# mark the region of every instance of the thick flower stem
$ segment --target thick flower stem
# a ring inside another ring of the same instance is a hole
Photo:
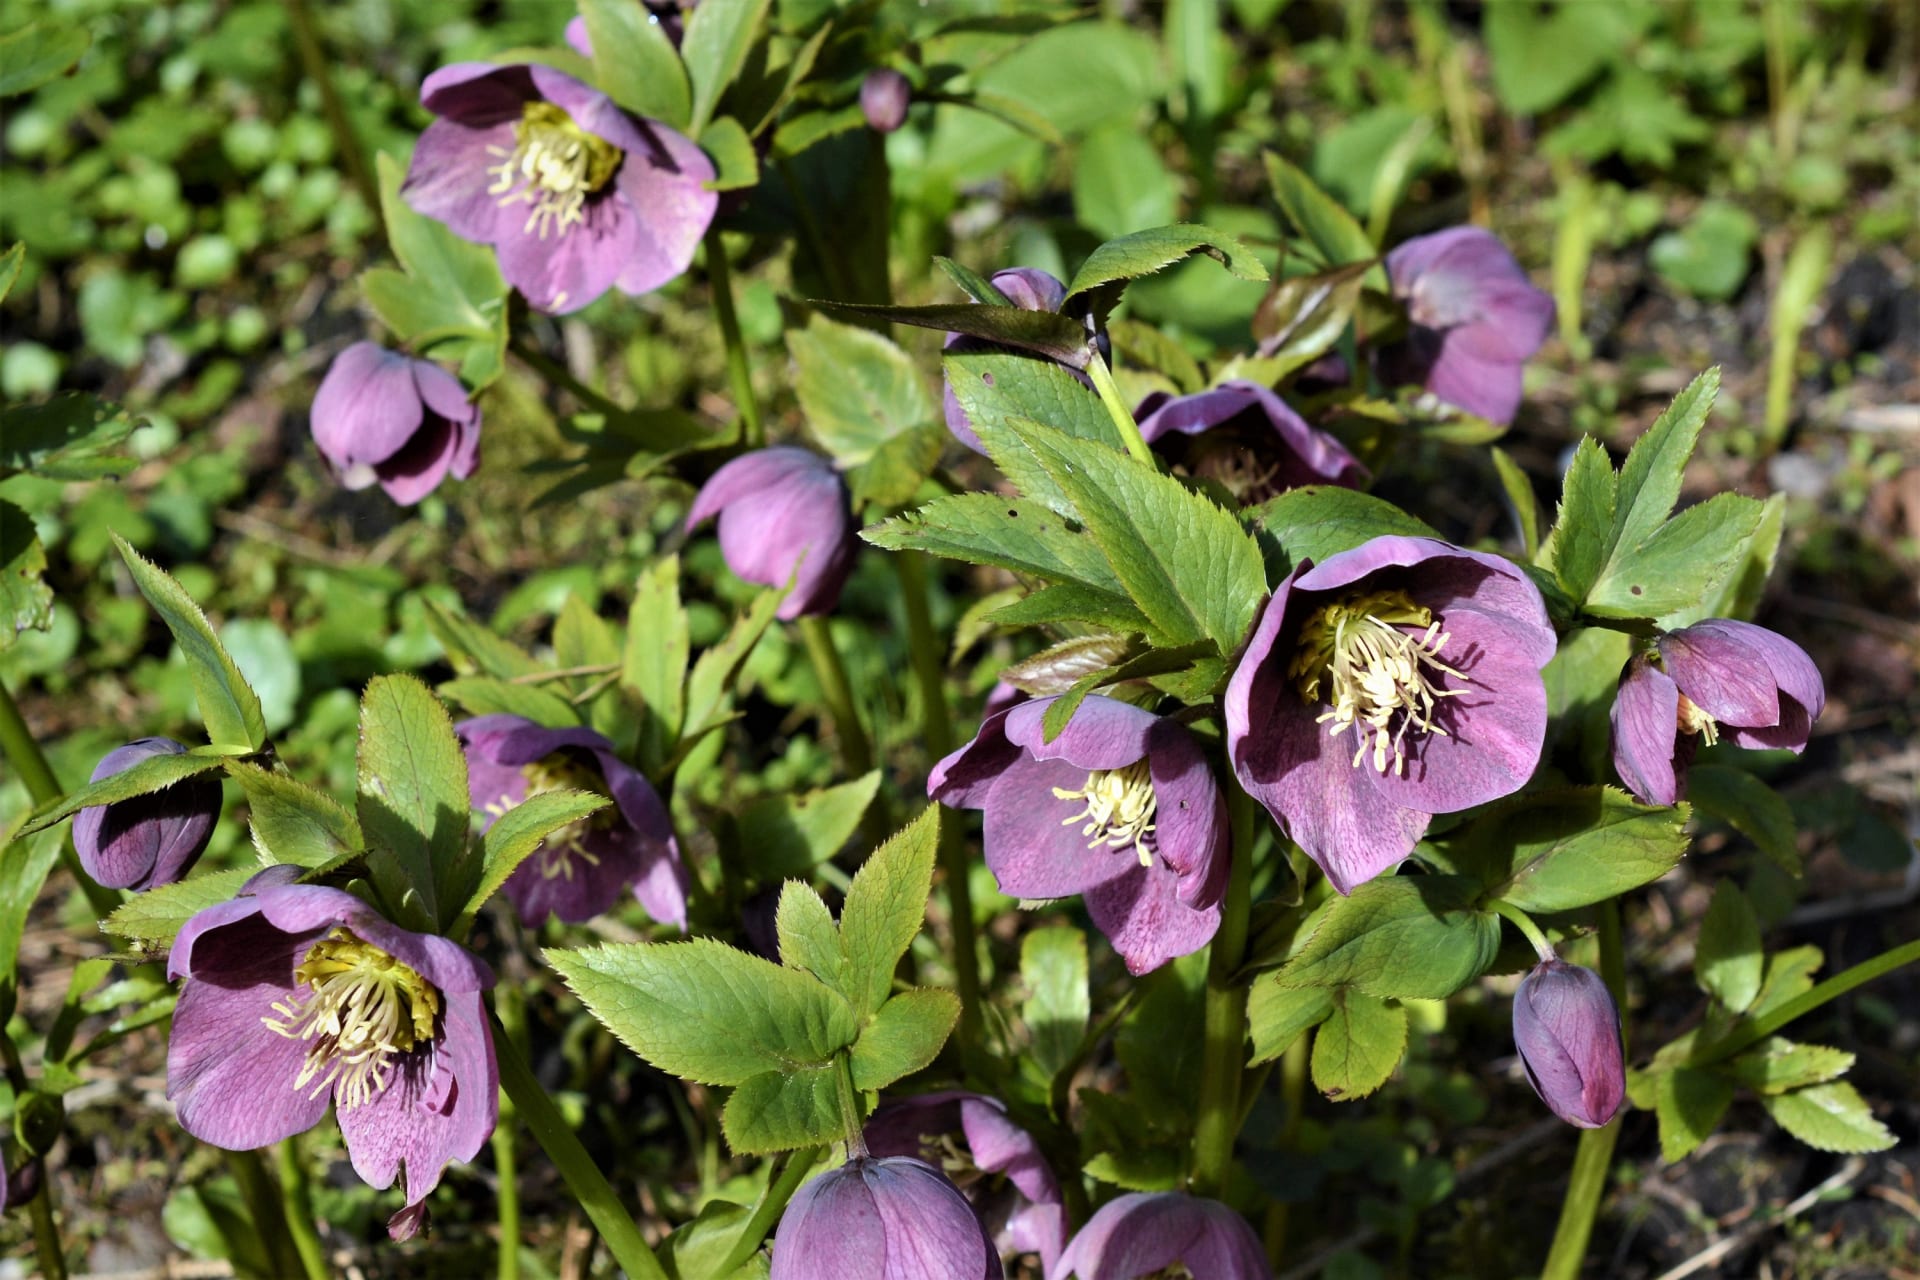
[[[331,1274],[324,1247],[313,1218],[309,1186],[295,1139],[289,1137],[275,1145],[282,1204],[293,1246],[297,1253],[307,1280],[328,1280]]]
[[[853,775],[863,775],[873,768],[873,755],[870,743],[859,717],[847,672],[832,638],[828,619],[816,615],[799,618],[796,624],[826,701],[845,768]]]
[[[1606,1189],[1608,1172],[1623,1121],[1623,1112],[1601,1128],[1582,1131],[1555,1235],[1540,1280],[1574,1280],[1579,1275],[1601,1199]],[[1625,1010],[1624,956],[1618,900],[1604,903],[1599,909],[1600,972],[1620,1009]],[[1627,1023],[1622,1019],[1622,1047],[1625,1054]]]
[[[496,1015],[489,1014],[502,1087],[523,1120],[560,1171],[568,1187],[600,1235],[614,1259],[632,1280],[666,1280],[666,1275],[626,1208],[529,1068]]]
[[[714,306],[725,348],[727,369],[744,430],[743,443],[749,448],[760,448],[766,444],[765,428],[752,387],[751,367],[737,316],[728,260],[720,231],[712,226],[704,237],[705,264]]]
[[[1229,789],[1232,848],[1228,883],[1219,927],[1210,946],[1204,1001],[1202,1070],[1190,1178],[1197,1193],[1219,1195],[1227,1181],[1240,1114],[1239,1091],[1245,1056],[1247,986],[1233,979],[1243,960],[1250,910],[1251,855],[1256,831],[1254,800],[1236,786]]]
[[[258,1150],[227,1151],[226,1161],[246,1207],[249,1219],[273,1265],[273,1274],[283,1276],[310,1276],[302,1253],[295,1243],[284,1209],[282,1194]],[[324,1268],[318,1274],[323,1278],[327,1273]]]
[[[816,1147],[802,1149],[789,1154],[782,1169],[755,1207],[750,1218],[723,1261],[711,1270],[714,1275],[729,1276],[751,1257],[773,1229],[793,1195],[803,1184],[825,1149]]]
[[[35,806],[44,805],[60,797],[65,793],[4,683],[0,683],[0,751],[18,771]],[[83,891],[95,916],[104,919],[121,904],[121,896],[116,892],[99,885],[84,871],[70,840],[62,838],[61,859]]]
[[[954,730],[946,693],[944,645],[932,622],[928,579],[924,555],[909,551],[891,556],[901,585],[911,654],[923,706],[923,737],[930,755],[938,761],[954,750]],[[957,823],[943,824],[939,849],[953,934],[955,982],[962,1008],[957,1032],[963,1049],[981,1044],[980,984],[967,856]]]
[[[1095,351],[1086,370],[1091,379],[1131,456],[1136,460],[1150,467],[1157,466],[1154,456],[1142,436],[1132,413],[1123,399],[1108,367],[1101,355]]]
[[[1865,983],[1903,966],[1920,960],[1920,940],[1914,940],[1890,950],[1841,972],[1766,1014],[1739,1028],[1725,1040],[1707,1046],[1692,1061],[1692,1065],[1706,1065],[1730,1058],[1817,1008]]]
[[[497,1280],[518,1280],[519,1272],[518,1262],[521,1233],[514,1136],[511,1122],[513,1113],[509,1107],[502,1108],[501,1123],[497,1124],[490,1140],[498,1184],[496,1213],[499,1236],[496,1272]]]
[[[863,1159],[869,1154],[864,1140],[864,1116],[858,1093],[853,1083],[850,1055],[843,1053],[836,1056],[836,1082],[838,1098],[845,1134],[846,1160]]]
[[[1557,953],[1542,931],[1524,912],[1506,901],[1497,899],[1488,903],[1488,907],[1517,927],[1534,948],[1542,963],[1556,958]]]

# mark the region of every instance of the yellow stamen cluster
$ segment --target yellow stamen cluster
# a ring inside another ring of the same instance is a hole
[[[526,795],[518,800],[505,792],[482,807],[496,819],[532,796],[559,789],[570,789],[611,796],[602,774],[567,751],[555,751],[523,767],[522,772],[527,781]],[[584,847],[588,835],[611,827],[618,819],[618,806],[611,805],[549,834],[540,847],[542,877],[573,879],[573,858],[577,856],[590,865],[598,866],[601,858]]]
[[[531,210],[523,230],[547,239],[550,233],[564,235],[573,225],[583,222],[586,199],[606,186],[621,163],[624,154],[611,143],[580,128],[560,106],[538,100],[525,106],[521,121],[514,126],[515,148],[488,147],[501,160],[486,171],[496,178],[487,193],[500,196],[499,205],[528,204]]]
[[[1713,746],[1718,740],[1718,722],[1683,693],[1678,698],[1677,727],[1680,732],[1699,735],[1704,745]]]
[[[1119,769],[1090,771],[1085,784],[1079,791],[1053,787],[1052,794],[1060,800],[1084,800],[1084,809],[1062,820],[1061,826],[1084,821],[1081,834],[1090,838],[1089,849],[1105,844],[1115,849],[1132,845],[1142,866],[1150,866],[1152,851],[1146,839],[1156,830],[1153,820],[1158,806],[1146,758]]]
[[[1167,1267],[1148,1275],[1141,1280],[1195,1280],[1193,1273],[1184,1263],[1177,1261]]]
[[[1357,768],[1370,752],[1375,770],[1385,775],[1390,758],[1396,776],[1404,776],[1404,740],[1409,729],[1446,736],[1432,716],[1438,699],[1464,692],[1440,687],[1439,673],[1466,680],[1465,674],[1438,659],[1449,638],[1427,608],[1414,603],[1403,591],[1365,592],[1321,607],[1306,619],[1289,673],[1307,703],[1326,702],[1328,709],[1316,718],[1316,723],[1332,722],[1333,737],[1352,726],[1358,742],[1352,763]],[[1421,628],[1417,634],[1402,628]]]
[[[1217,442],[1204,439],[1195,442],[1188,455],[1188,468],[1193,475],[1215,480],[1239,502],[1248,503],[1264,500],[1278,491],[1281,468],[1278,462],[1263,460],[1253,447],[1229,431]]]
[[[961,1149],[954,1133],[919,1135],[920,1157],[924,1162],[941,1170],[955,1187],[964,1190],[983,1180],[987,1175],[975,1163],[969,1153]]]
[[[312,1098],[333,1087],[336,1105],[343,1110],[364,1105],[386,1089],[392,1059],[434,1039],[441,994],[413,969],[338,926],[309,949],[294,973],[296,994],[271,1006],[278,1017],[262,1017],[263,1024],[276,1034],[311,1044],[293,1087],[303,1089],[312,1084]]]

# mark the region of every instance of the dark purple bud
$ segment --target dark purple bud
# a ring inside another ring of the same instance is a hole
[[[829,613],[836,605],[857,551],[847,487],[827,459],[796,446],[775,446],[740,455],[717,470],[697,496],[686,521],[688,529],[718,515],[721,549],[730,570],[746,581],[782,588],[793,578],[794,586],[777,613],[781,619]]]
[[[221,786],[213,776],[202,773],[159,791],[106,805],[83,808],[75,818],[72,833],[75,850],[88,873],[102,886],[141,892],[177,881],[191,870],[207,846],[221,809]],[[184,754],[185,746],[162,736],[141,739],[108,753],[95,768],[90,778],[94,783],[116,775],[153,756]]]
[[[311,429],[317,446],[347,488],[360,489],[378,482],[394,501],[403,505],[417,504],[449,474],[464,480],[478,466],[480,415],[458,380],[434,364],[398,355],[370,342],[358,342],[344,350],[325,374],[311,407]]]
[[[1056,1280],[1144,1280],[1149,1277],[1189,1277],[1200,1280],[1271,1280],[1273,1273],[1260,1242],[1242,1216],[1219,1201],[1174,1192],[1125,1194],[1103,1206],[1083,1227],[1048,1274]]]
[[[38,1192],[42,1175],[42,1161],[37,1158],[26,1159],[10,1170],[3,1153],[0,1153],[0,1209],[13,1209],[31,1200]],[[15,1152],[16,1160],[23,1153]]]
[[[805,1184],[794,1196],[781,1219],[772,1248],[771,1280],[1001,1280],[1002,1262],[971,1207],[958,1190],[930,1165],[908,1157],[874,1158],[862,1156]]]
[[[862,112],[869,127],[882,134],[894,132],[904,123],[911,100],[911,86],[903,74],[891,68],[878,68],[867,73],[861,85],[859,99]]]
[[[1513,999],[1514,1040],[1531,1085],[1556,1116],[1580,1128],[1597,1128],[1606,1125],[1619,1110],[1626,1092],[1618,1009],[1601,976],[1591,970],[1555,959],[1543,962],[1523,979]]]

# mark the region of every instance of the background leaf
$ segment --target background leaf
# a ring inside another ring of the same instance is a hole
[[[140,591],[167,625],[186,658],[207,732],[213,746],[233,755],[257,751],[268,739],[259,700],[219,641],[200,608],[172,577],[142,556],[116,533],[112,537]]]

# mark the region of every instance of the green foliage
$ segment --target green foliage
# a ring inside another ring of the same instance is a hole
[[[815,316],[806,328],[789,330],[786,341],[797,371],[795,391],[813,437],[844,467],[867,462],[879,449],[904,432],[932,421],[939,411],[911,360],[899,347],[876,333]]]
[[[101,925],[106,932],[153,950],[169,947],[185,923],[200,910],[232,900],[246,881],[259,871],[259,867],[243,867],[230,870],[205,873],[135,895],[116,909]]]
[[[447,931],[450,937],[462,937],[476,912],[548,838],[574,824],[582,822],[612,803],[607,797],[580,791],[561,789],[533,794],[498,817],[479,839],[480,877]]]
[[[1437,531],[1386,501],[1352,489],[1326,485],[1311,485],[1293,489],[1243,513],[1242,518],[1250,524],[1266,554],[1266,575],[1275,582],[1307,561],[1319,562],[1382,535],[1439,538]]]
[[[0,98],[16,95],[36,88],[67,70],[85,54],[91,42],[85,30],[49,24],[30,23],[0,38]]]
[[[644,8],[614,0],[583,0],[580,6],[594,53],[594,73],[601,88],[617,103],[640,116],[655,119],[683,132],[687,130],[693,114],[693,99],[686,66],[661,25]]]
[[[1764,963],[1759,926],[1749,901],[1734,882],[1724,879],[1717,887],[1702,926],[1695,952],[1695,977],[1701,987],[1734,1013],[1747,1011],[1760,991]]]
[[[437,931],[458,916],[481,871],[468,848],[469,798],[465,758],[445,709],[425,686],[410,676],[388,676],[369,682],[361,703],[356,812],[369,850],[368,865],[374,884],[402,924],[424,931]]]
[[[1140,230],[1103,243],[1084,261],[1067,286],[1068,301],[1085,295],[1097,320],[1103,320],[1119,300],[1126,283],[1157,273],[1195,253],[1213,257],[1236,279],[1261,282],[1268,278],[1267,270],[1240,239],[1225,232],[1201,224],[1179,224]]]
[[[812,791],[769,795],[756,800],[740,813],[735,825],[743,868],[758,881],[769,882],[805,874],[840,851],[853,835],[878,792],[881,778],[876,770],[847,783]]]
[[[691,87],[692,99],[690,119],[692,132],[699,134],[711,118],[721,97],[738,75],[772,0],[719,0],[688,13],[680,51]]]
[[[1310,1065],[1313,1085],[1332,1101],[1349,1101],[1368,1096],[1384,1085],[1405,1053],[1407,1038],[1407,1013],[1398,1003],[1381,1000],[1348,987],[1334,991],[1331,1011],[1315,1032]]]
[[[1040,1078],[1049,1082],[1076,1059],[1090,1016],[1089,978],[1086,936],[1080,930],[1064,926],[1045,926],[1026,933],[1021,941],[1020,977],[1026,993],[1020,1011],[1028,1033],[1027,1058]]]
[[[1442,842],[1446,864],[1480,880],[1481,900],[1502,899],[1525,911],[1547,913],[1566,911],[1606,901],[1661,878],[1677,864],[1688,848],[1687,806],[1645,806],[1611,786],[1534,790],[1490,806],[1481,816]]]
[[[1491,912],[1473,907],[1479,888],[1470,878],[1451,876],[1388,876],[1360,884],[1349,897],[1336,899],[1313,932],[1271,982],[1283,988],[1313,987],[1355,991],[1382,998],[1445,998],[1465,987],[1490,967],[1499,949],[1499,919]]]
[[[1861,1153],[1888,1150],[1897,1144],[1897,1137],[1875,1118],[1867,1104],[1853,1086],[1841,1080],[1788,1092],[1762,1096],[1762,1102],[1773,1119],[1800,1141],[1817,1150],[1844,1153]]]
[[[165,622],[188,661],[203,720],[214,749],[225,754],[248,754],[265,745],[267,732],[260,701],[212,630],[200,608],[170,575],[157,567],[116,534],[112,537],[141,593]]]
[[[1377,263],[1378,250],[1363,227],[1336,201],[1316,185],[1306,174],[1271,151],[1263,156],[1272,193],[1294,228],[1313,246],[1325,267],[1337,267],[1351,263],[1371,263],[1363,279],[1368,286],[1385,291],[1387,283],[1384,267]]]
[[[1331,1016],[1335,1007],[1335,992],[1327,987],[1285,987],[1277,977],[1263,976],[1254,981],[1250,990],[1247,1015],[1252,1043],[1251,1065],[1272,1061],[1287,1051],[1300,1037]]]
[[[263,861],[294,864],[310,868],[325,866],[365,848],[357,818],[324,792],[285,773],[274,772],[246,761],[226,760],[223,767],[245,793],[253,844]]]
[[[474,390],[486,387],[502,374],[507,335],[506,286],[490,248],[461,239],[441,223],[413,211],[400,196],[403,169],[385,152],[377,157],[382,212],[390,245],[402,270],[373,269],[362,278],[368,303],[401,341],[418,351],[458,363],[463,380]]]

